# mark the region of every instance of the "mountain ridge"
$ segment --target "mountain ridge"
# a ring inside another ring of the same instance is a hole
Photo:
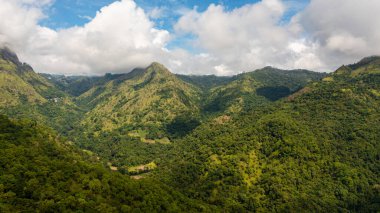
[[[122,124],[145,123],[162,128],[161,122],[169,122],[179,115],[184,113],[197,114],[198,110],[199,95],[200,91],[195,87],[180,80],[162,65],[158,63],[153,63],[144,70],[140,69],[135,70],[130,73],[124,74],[121,78],[117,78],[108,82],[103,86],[93,88],[78,97],[78,101],[86,102],[96,107],[87,114],[91,119],[99,118],[106,120],[103,126],[109,125],[111,129],[119,128]],[[86,124],[92,123],[87,119]],[[111,116],[113,121],[111,123]]]

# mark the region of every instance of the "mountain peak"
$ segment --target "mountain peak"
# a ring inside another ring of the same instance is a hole
[[[2,60],[7,61],[12,63],[17,66],[17,71],[23,72],[26,71],[33,71],[33,69],[29,64],[20,62],[20,61],[16,53],[7,47],[2,47],[4,48],[0,48],[0,60]]]
[[[21,65],[21,62],[19,60],[17,55],[10,49],[7,47],[3,47],[5,48],[0,48],[0,55],[1,59],[8,61],[10,61],[16,65]]]
[[[164,65],[158,62],[152,62],[149,67],[153,66],[154,67],[166,67]]]
[[[352,71],[352,70],[349,66],[343,65],[337,69],[334,73],[338,75],[350,74]]]
[[[148,66],[145,70],[146,73],[152,73],[164,75],[173,75],[165,66],[157,62],[153,62],[152,64]]]
[[[152,62],[147,68],[147,69],[152,68],[150,69],[161,70],[168,70],[164,65],[158,62]]]

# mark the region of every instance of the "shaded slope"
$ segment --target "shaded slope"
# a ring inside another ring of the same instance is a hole
[[[270,67],[268,67],[251,72],[241,74],[236,76],[232,82],[218,87],[212,88],[206,99],[204,109],[209,112],[218,112],[222,111],[233,112],[237,112],[248,109],[280,99],[289,95],[300,89],[309,82],[323,78],[327,74],[303,70],[282,70]]]
[[[109,81],[119,78],[126,74],[109,74],[109,73],[103,76],[66,76],[62,75],[44,74],[40,74],[43,76],[47,78],[53,84],[58,88],[63,91],[73,96],[77,97],[86,92],[92,88],[96,86],[100,86],[105,84]]]

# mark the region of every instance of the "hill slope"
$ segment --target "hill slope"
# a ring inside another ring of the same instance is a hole
[[[32,68],[28,65],[20,62],[16,54],[6,48],[0,50],[0,113],[3,113],[13,117],[22,118],[29,118],[48,125],[65,134],[73,128],[73,123],[79,119],[80,119],[81,110],[72,102],[70,96],[58,89],[44,77],[34,72]]]
[[[91,129],[108,131],[123,127],[132,127],[135,129],[143,129],[147,128],[152,131],[163,128],[165,124],[169,123],[177,117],[184,114],[195,115],[199,114],[199,103],[200,91],[195,87],[180,80],[163,66],[157,63],[154,63],[146,69],[137,69],[127,74],[122,75],[115,79],[107,82],[106,84],[94,87],[79,97],[79,102],[86,105],[92,109],[87,114],[83,124]]]
[[[46,99],[40,94],[37,91],[29,82],[24,80],[26,76],[25,72],[29,72],[29,66],[25,64],[21,64],[18,60],[17,56],[8,49],[0,49],[0,91],[2,95],[0,102],[0,106],[12,106],[17,105],[23,103],[29,103],[33,104],[46,102]]]
[[[191,134],[176,143],[174,158],[161,166],[157,176],[167,183],[181,190],[191,197],[221,206],[228,211],[256,211],[260,212],[275,211],[328,211],[332,212],[347,211],[361,211],[365,212],[378,211],[380,207],[378,201],[380,197],[380,142],[380,76],[376,71],[377,61],[358,66],[349,65],[349,72],[342,73],[342,68],[319,81],[309,83],[306,87],[287,99],[231,117],[223,122],[214,120],[200,126]]]
[[[174,75],[157,62],[145,69],[135,69],[131,73],[92,78],[83,77],[60,78],[53,84],[34,72],[28,65],[20,63],[15,55],[8,50],[3,50],[1,54],[0,73],[4,80],[0,82],[0,97],[4,100],[0,111],[16,117],[29,117],[45,123],[84,147],[97,153],[83,152],[64,142],[47,128],[39,126],[36,122],[14,121],[0,115],[0,211],[8,212],[27,211],[122,211],[179,211],[276,212],[295,212],[316,211],[343,212],[348,211],[377,212],[380,208],[380,57],[368,57],[356,64],[343,66],[335,72],[328,75],[303,71],[283,71],[268,67],[257,71],[229,78],[209,77],[186,77]],[[99,164],[97,156],[112,168],[121,172],[111,172]],[[120,173],[139,174],[137,182]],[[198,117],[203,115],[205,122],[200,125]],[[75,96],[75,103],[67,92]]]

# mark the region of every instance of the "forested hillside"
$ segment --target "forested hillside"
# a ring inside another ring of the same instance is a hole
[[[63,134],[67,135],[69,131],[73,130],[75,122],[78,122],[83,111],[73,102],[70,96],[63,91],[59,90],[56,86],[47,79],[33,71],[31,67],[25,63],[20,62],[16,54],[6,48],[0,50],[0,113],[9,115],[15,118],[29,118],[48,125]]]
[[[175,152],[181,153],[166,163],[167,167],[162,169],[157,175],[167,183],[176,187],[191,197],[221,206],[232,211],[303,211],[307,210],[324,212],[329,211],[348,211],[371,212],[379,210],[380,134],[380,95],[380,76],[377,72],[379,65],[379,58],[372,58],[370,62],[351,65],[340,69],[326,77],[322,81],[312,82],[295,94],[266,108],[257,109],[231,117],[225,122],[212,121],[201,126],[188,136],[179,141]]]
[[[179,80],[162,65],[154,62],[152,65],[145,69],[137,69],[132,72],[110,81],[103,85],[94,87],[79,97],[79,102],[88,105],[91,109],[87,114],[83,122],[86,127],[95,131],[108,131],[127,126],[133,127],[137,130],[143,130],[157,131],[161,130],[164,124],[169,123],[178,116],[184,114],[196,115],[200,113],[198,108],[200,92],[197,88]]]
[[[8,49],[1,49],[0,54],[0,114],[0,118],[0,212],[60,211],[95,212],[311,212],[378,212],[380,208],[380,57],[368,57],[355,64],[343,66],[330,74],[301,70],[281,70],[270,67],[229,77],[175,75],[159,63],[153,63],[145,69],[135,69],[128,73],[94,77],[82,76],[61,76],[35,73],[30,66],[19,61],[16,55]]]
[[[305,70],[282,70],[270,67],[265,67],[265,68],[251,72],[244,73],[233,77],[229,83],[222,85],[218,85],[210,89],[205,100],[204,109],[208,113],[219,112],[236,113],[249,110],[256,107],[262,107],[269,103],[280,99],[290,95],[303,87],[310,82],[320,80],[326,73],[318,73]]]
[[[135,211],[139,212],[162,211],[169,212],[210,210],[209,206],[193,201],[163,185],[153,180],[133,180],[129,177],[116,172],[112,172],[104,167],[96,156],[92,156],[78,150],[72,144],[61,140],[53,133],[38,125],[34,122],[26,121],[11,121],[6,117],[0,116],[0,172],[0,212],[33,212],[37,210],[41,212],[127,212]]]

